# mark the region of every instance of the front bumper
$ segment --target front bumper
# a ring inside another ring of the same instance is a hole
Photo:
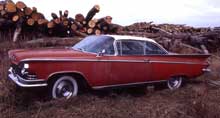
[[[211,72],[211,69],[205,68],[201,70],[204,72],[209,73]]]
[[[8,78],[15,82],[18,86],[23,87],[44,87],[48,85],[46,81],[47,80],[27,80],[21,77],[13,72],[13,68],[10,68],[8,71]]]

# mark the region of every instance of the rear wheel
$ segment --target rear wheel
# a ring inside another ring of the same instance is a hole
[[[74,80],[76,79],[70,76],[63,76],[59,78],[51,84],[50,93],[53,99],[64,98],[69,99],[70,97],[77,96],[78,92],[78,85],[76,80]]]
[[[167,82],[168,88],[172,90],[175,90],[181,87],[183,82],[183,77],[179,76],[175,76],[177,77],[171,77]]]

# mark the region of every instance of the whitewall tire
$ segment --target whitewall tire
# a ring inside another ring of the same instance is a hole
[[[53,99],[64,98],[69,99],[70,97],[77,96],[78,92],[78,86],[77,82],[73,77],[69,76],[63,76],[59,78],[52,84],[51,88],[51,92],[50,90]]]

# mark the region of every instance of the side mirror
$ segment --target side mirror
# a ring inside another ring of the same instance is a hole
[[[102,51],[98,52],[97,57],[104,56],[104,55],[106,51],[104,48]]]

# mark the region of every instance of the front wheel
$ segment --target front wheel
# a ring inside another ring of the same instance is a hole
[[[183,77],[178,76],[176,77],[171,77],[167,82],[168,88],[172,90],[175,90],[181,87],[183,82]]]
[[[53,99],[64,98],[69,99],[70,97],[77,96],[78,92],[78,86],[77,82],[73,77],[69,76],[63,76],[57,79],[57,80],[53,82],[50,89],[50,93]]]

